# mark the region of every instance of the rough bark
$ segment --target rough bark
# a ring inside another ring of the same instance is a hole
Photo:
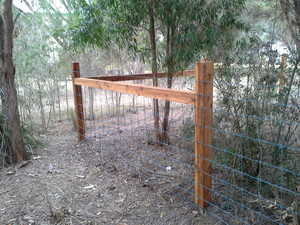
[[[1,35],[0,42],[0,77],[2,108],[2,112],[4,116],[4,127],[7,133],[7,141],[8,145],[7,147],[9,151],[11,160],[13,163],[17,163],[26,160],[28,157],[25,150],[24,143],[21,131],[20,118],[18,108],[17,92],[15,84],[15,69],[13,61],[13,34],[14,26],[12,10],[12,0],[4,0],[4,8],[3,15],[0,16],[0,31]]]

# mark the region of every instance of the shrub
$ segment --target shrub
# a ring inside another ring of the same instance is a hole
[[[0,166],[3,167],[8,165],[11,164],[12,160],[11,161],[12,152],[9,146],[8,141],[7,132],[4,123],[4,116],[1,110],[0,113]],[[43,143],[34,136],[35,132],[33,128],[27,125],[26,123],[22,122],[21,127],[21,131],[23,135],[23,138],[27,154],[30,156],[33,154],[33,149],[38,146],[39,146]]]

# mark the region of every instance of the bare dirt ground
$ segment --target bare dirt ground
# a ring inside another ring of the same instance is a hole
[[[45,137],[45,145],[36,150],[34,158],[26,163],[0,170],[0,224],[92,224],[114,224],[123,225],[140,224],[175,225],[180,224],[184,225],[195,224],[215,224],[214,220],[208,216],[201,214],[186,203],[173,196],[166,190],[145,177],[137,170],[127,165],[125,161],[112,150],[110,145],[97,145],[92,142],[101,141],[94,139],[78,143],[76,139],[76,134],[71,125],[71,121],[64,121],[54,125]],[[50,162],[53,166],[53,172],[48,172]]]

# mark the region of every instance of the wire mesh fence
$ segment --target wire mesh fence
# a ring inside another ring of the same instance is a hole
[[[206,97],[214,100],[214,107],[198,105],[193,102],[186,104],[171,102],[170,114],[165,113],[165,101],[159,100],[159,115],[155,115],[153,111],[153,98],[121,93],[114,91],[84,87],[82,93],[76,94],[83,98],[82,104],[76,107],[81,107],[77,115],[81,123],[77,120],[77,126],[85,129],[87,141],[92,140],[103,147],[109,146],[117,158],[133,168],[156,185],[163,188],[181,200],[200,210],[207,205],[205,212],[224,224],[297,224],[300,216],[299,208],[300,196],[299,156],[300,152],[299,139],[299,95],[296,94],[298,90],[294,85],[278,90],[278,85],[272,85],[249,76],[240,78],[224,76],[223,68],[216,68],[214,82],[201,80],[195,85],[195,78],[191,76],[178,77],[173,79],[173,88],[192,91],[196,93],[195,86],[200,85],[200,92],[203,86],[214,86],[214,94],[200,93],[197,97],[205,101]],[[168,128],[163,132],[161,126],[158,131],[153,124],[155,116],[159,116],[161,122],[168,118]],[[151,85],[151,81],[137,76],[135,81],[122,81],[128,84]],[[197,110],[199,116],[213,114],[213,123],[209,124],[205,116],[201,120],[197,120]],[[203,155],[196,151],[197,146],[205,147],[211,155]],[[157,131],[164,133],[168,136],[168,140],[159,140],[155,135]],[[200,135],[209,135],[210,131],[212,135],[211,142],[196,137]],[[209,170],[203,170],[195,164],[199,163],[209,165]],[[159,78],[160,86],[166,86],[168,78]],[[203,183],[203,177],[209,177],[210,185]],[[204,195],[198,195],[198,188],[202,189]],[[199,204],[200,197],[204,205]],[[206,197],[211,194],[211,198]]]

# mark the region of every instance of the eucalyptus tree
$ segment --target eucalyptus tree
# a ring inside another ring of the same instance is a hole
[[[164,49],[163,56],[163,65],[168,74],[167,87],[172,88],[173,75],[175,71],[186,68],[191,63],[199,59],[201,55],[215,60],[219,60],[213,56],[216,49],[218,51],[222,48],[230,48],[234,40],[234,31],[238,29],[245,29],[245,25],[237,20],[245,1],[182,1],[173,0],[169,1],[157,1],[156,6],[156,18],[160,25],[157,29],[158,33],[163,37],[163,45]],[[168,128],[168,122],[170,107],[170,102],[166,100],[164,115],[162,125],[162,141],[168,143],[169,139],[167,134]]]
[[[1,89],[2,111],[4,118],[4,124],[3,129],[1,132],[7,140],[4,148],[6,148],[7,159],[12,162],[20,162],[27,159],[28,157],[25,149],[24,142],[21,130],[20,119],[18,108],[18,101],[16,88],[15,83],[15,68],[13,58],[13,35],[15,24],[13,16],[12,4],[12,0],[5,0],[3,3],[3,10],[1,10],[0,19],[0,85]]]
[[[66,35],[65,29],[72,23],[72,19],[76,16],[72,4],[73,0],[61,1],[48,1],[44,0],[36,1],[30,1],[24,0],[29,12],[20,14],[22,19],[18,20],[17,26],[19,35],[16,39],[16,52],[17,67],[20,72],[17,75],[19,86],[19,94],[23,103],[21,108],[27,118],[31,118],[32,112],[36,113],[37,108],[39,114],[32,123],[41,124],[42,131],[46,131],[50,120],[56,119],[57,115],[60,121],[63,115],[62,94],[62,81],[65,81],[65,98],[68,111],[68,101],[69,100],[67,88],[69,73],[69,64],[66,64],[66,61],[71,61],[73,56],[69,48],[69,39]],[[64,8],[58,8],[63,4]],[[37,123],[37,119],[42,119]],[[29,105],[28,102],[34,103]],[[27,85],[27,89],[23,87]],[[61,4],[56,3],[61,2]]]
[[[134,0],[127,1],[111,0],[86,1],[82,0],[79,5],[81,13],[79,23],[71,29],[74,42],[81,44],[89,44],[107,47],[111,41],[118,43],[120,47],[125,47],[135,54],[142,54],[150,59],[153,76],[153,85],[157,87],[157,72],[159,69],[167,71],[168,75],[167,87],[171,89],[173,75],[175,71],[185,68],[191,63],[198,59],[200,55],[207,56],[212,56],[214,51],[220,47],[220,43],[228,49],[233,45],[234,39],[232,31],[245,28],[242,23],[238,21],[238,17],[243,8],[244,0],[209,1],[201,0],[186,1],[172,0],[163,0],[159,1],[151,0],[144,0],[140,1]],[[169,139],[168,135],[169,121],[170,102],[165,101],[165,110],[162,125],[158,124],[160,120],[159,115],[158,101],[154,99],[154,127],[156,131],[156,138],[158,142],[168,143]]]
[[[18,34],[15,38],[15,59],[17,71],[16,78],[19,90],[20,106],[21,114],[24,121],[40,125],[42,132],[46,132],[49,122],[53,118],[55,107],[55,99],[58,98],[56,94],[57,86],[57,75],[58,71],[57,64],[56,53],[59,47],[48,32],[48,27],[44,25],[45,16],[41,13],[36,12],[34,13],[30,12],[22,14],[16,26]]]

